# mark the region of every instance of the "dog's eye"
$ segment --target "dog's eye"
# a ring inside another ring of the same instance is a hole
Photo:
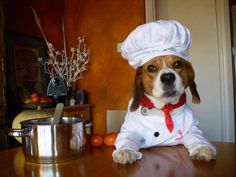
[[[174,68],[177,69],[178,69],[182,67],[182,63],[180,61],[176,61],[173,65]]]
[[[156,72],[157,71],[157,67],[154,65],[150,65],[147,67],[147,71],[151,73]]]

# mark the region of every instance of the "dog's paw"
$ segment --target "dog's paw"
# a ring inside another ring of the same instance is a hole
[[[114,162],[119,163],[124,165],[127,164],[131,164],[136,161],[136,155],[134,151],[130,150],[122,150],[114,154],[113,159]]]
[[[195,150],[194,151],[191,156],[192,159],[200,160],[204,160],[209,161],[215,159],[215,157],[213,149],[209,147],[205,146],[201,147],[200,147]]]

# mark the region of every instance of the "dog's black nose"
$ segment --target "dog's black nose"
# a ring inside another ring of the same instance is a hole
[[[161,78],[161,82],[165,85],[170,85],[174,83],[175,79],[175,75],[172,73],[164,73],[166,74],[162,74],[160,80]]]

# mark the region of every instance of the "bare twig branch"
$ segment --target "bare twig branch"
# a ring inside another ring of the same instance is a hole
[[[32,9],[33,13],[36,23],[40,30],[43,36],[47,46],[48,50],[48,54],[49,58],[45,59],[45,61],[43,61],[41,57],[39,60],[42,64],[44,66],[45,72],[46,73],[50,75],[50,77],[55,76],[53,75],[58,75],[64,79],[67,85],[67,87],[69,87],[75,82],[81,78],[82,74],[83,73],[87,70],[89,61],[90,59],[90,51],[85,42],[85,40],[83,36],[79,36],[78,39],[78,44],[76,49],[72,48],[70,49],[71,55],[70,57],[68,56],[67,55],[65,31],[64,26],[64,22],[62,18],[62,26],[63,38],[64,50],[60,51],[57,51],[54,47],[52,43],[48,42],[40,22],[39,16],[38,18],[36,11],[33,7]]]

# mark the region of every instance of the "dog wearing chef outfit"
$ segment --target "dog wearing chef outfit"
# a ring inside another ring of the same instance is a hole
[[[171,20],[159,20],[139,26],[135,30],[130,33],[121,46],[121,54],[136,71],[134,86],[134,94],[128,105],[128,110],[123,124],[116,140],[115,145],[116,149],[113,153],[113,161],[122,164],[130,164],[142,157],[140,149],[155,146],[168,146],[182,144],[188,149],[191,158],[196,159],[204,160],[208,161],[215,158],[216,153],[216,149],[208,140],[204,138],[202,133],[198,127],[198,123],[186,102],[185,88],[189,87],[192,97],[192,103],[200,103],[200,98],[194,80],[194,71],[191,64],[188,60],[188,53],[191,43],[190,31],[177,21]]]

